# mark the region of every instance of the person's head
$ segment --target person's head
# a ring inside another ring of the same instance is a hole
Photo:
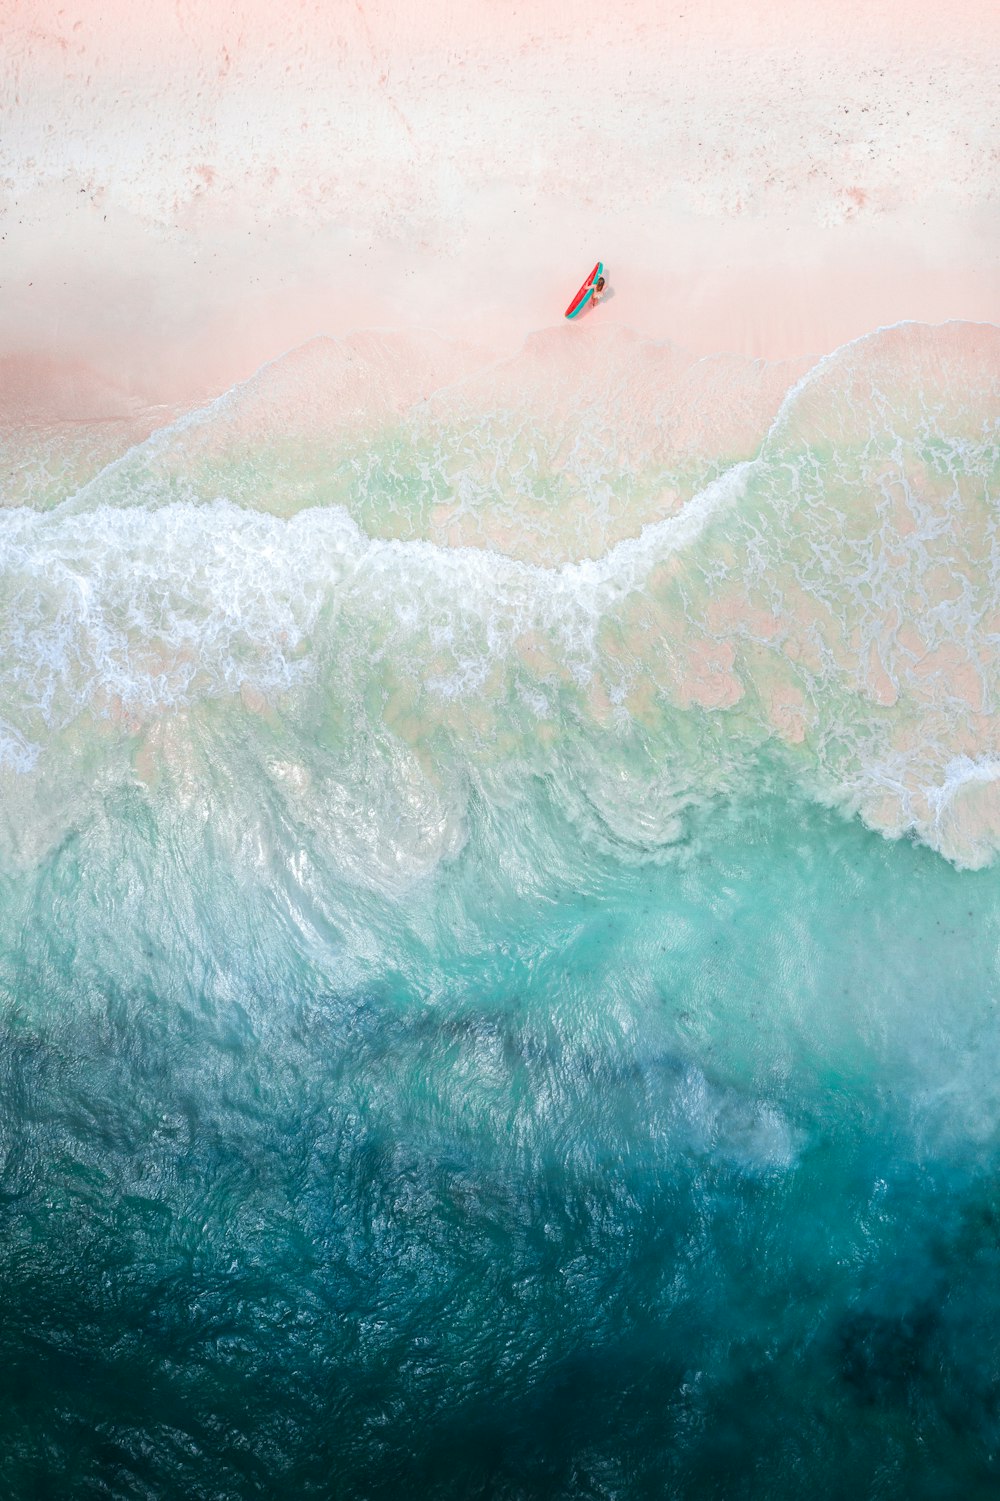
[[[605,282],[605,277],[601,274],[597,279],[596,283],[596,287],[598,291],[604,290]]]

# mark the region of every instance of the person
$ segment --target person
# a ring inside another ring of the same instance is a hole
[[[605,288],[605,276],[602,274],[595,280],[593,293],[591,301],[594,305],[600,300]]]

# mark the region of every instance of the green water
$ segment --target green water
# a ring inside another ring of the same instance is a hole
[[[1000,1478],[1000,1219],[997,1060],[1000,916],[995,873],[960,874],[929,852],[772,793],[704,808],[666,863],[626,863],[580,838],[541,779],[499,813],[478,805],[462,855],[399,900],[326,883],[322,914],[290,903],[287,871],[220,859],[211,824],[123,796],[62,842],[32,883],[8,881],[3,897],[1,1489],[14,1496],[614,1496],[991,1495]]]
[[[998,330],[904,325],[839,350],[788,392],[763,365],[690,361],[630,334],[571,346],[549,329],[500,367],[412,340],[315,341],[94,473],[102,444],[46,431],[0,505],[0,1496],[19,1501],[270,1501],[274,1498],[608,1501],[977,1500],[1000,1494],[1000,717]]]

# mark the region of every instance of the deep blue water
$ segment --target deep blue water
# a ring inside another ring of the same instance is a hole
[[[994,873],[958,873],[933,853],[775,795],[706,808],[670,862],[629,865],[582,843],[538,785],[531,807],[578,873],[576,889],[556,877],[521,895],[504,871],[504,829],[484,812],[459,859],[403,899],[367,899],[368,949],[351,984],[337,983],[346,945],[330,929],[327,971],[305,957],[263,877],[234,903],[226,869],[187,918],[183,953],[174,921],[184,881],[213,862],[211,826],[169,850],[167,824],[126,805],[107,814],[122,860],[89,882],[110,831],[91,825],[64,841],[30,894],[6,891],[3,987],[0,1487],[11,1496],[651,1497],[990,1496],[1000,1479],[1000,1202],[996,1121],[1000,912]],[[343,932],[361,898],[343,893]]]
[[[778,402],[773,370],[726,360],[693,364],[624,330],[592,336],[570,327],[535,335],[520,356],[424,392],[443,351],[387,335],[311,342],[94,473],[108,435],[18,432],[0,504],[0,1501],[394,1500],[795,1501],[808,1497],[975,1501],[1000,1494],[1000,726],[997,330],[901,325],[836,351]]]

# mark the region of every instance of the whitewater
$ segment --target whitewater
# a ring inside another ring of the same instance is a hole
[[[903,323],[854,340],[818,362],[695,357],[624,328],[545,329],[500,361],[470,343],[409,331],[312,339],[131,446],[112,425],[9,425],[0,516],[0,903],[1,1487],[12,1496],[606,1496],[993,1495],[998,1481],[998,1016],[1000,331],[991,325]]]

